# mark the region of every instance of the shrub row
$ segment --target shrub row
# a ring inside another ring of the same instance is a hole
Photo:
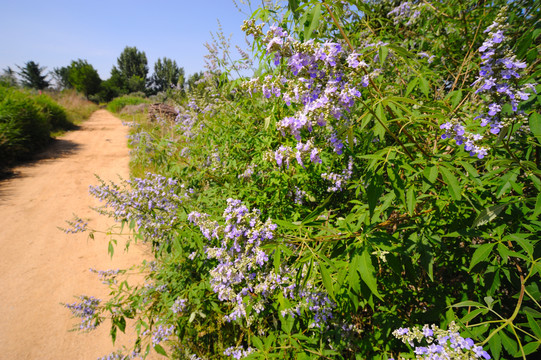
[[[27,159],[34,153],[48,144],[51,138],[51,132],[65,130],[72,128],[73,124],[69,121],[65,110],[47,95],[37,95],[14,88],[0,87],[0,168],[4,168],[15,161]]]

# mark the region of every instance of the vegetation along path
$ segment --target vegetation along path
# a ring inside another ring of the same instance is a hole
[[[99,110],[77,131],[71,132],[56,141],[40,161],[16,168],[14,177],[0,182],[0,247],[2,254],[0,265],[0,359],[95,359],[113,351],[107,323],[90,334],[68,331],[79,322],[59,303],[72,303],[76,301],[74,295],[88,294],[98,297],[106,295],[109,289],[88,268],[104,270],[128,267],[132,264],[140,263],[145,255],[143,249],[131,247],[128,254],[118,248],[112,260],[107,253],[107,238],[97,233],[94,241],[88,238],[88,233],[64,234],[57,226],[69,227],[64,221],[72,219],[74,213],[84,219],[88,219],[89,227],[104,230],[112,225],[111,220],[99,215],[89,207],[99,205],[99,201],[88,194],[89,185],[98,184],[94,174],[98,174],[102,179],[117,181],[119,175],[127,179],[129,158],[126,139],[127,131],[120,121],[105,110]],[[127,344],[129,335],[119,334],[116,345]]]

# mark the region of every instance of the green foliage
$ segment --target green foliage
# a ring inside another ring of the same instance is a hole
[[[68,78],[70,85],[78,91],[84,94],[86,98],[99,92],[101,83],[101,80],[97,71],[85,60],[78,59],[77,61],[72,61],[68,69]]]
[[[129,95],[125,95],[114,99],[108,103],[107,108],[109,111],[117,113],[121,111],[126,105],[136,105],[144,103],[149,103],[148,99],[138,96]]]
[[[33,98],[40,111],[47,120],[50,125],[52,131],[66,130],[73,129],[73,123],[68,120],[68,117],[65,109],[48,96],[46,95],[41,95]]]
[[[135,47],[131,47],[127,46],[117,59],[117,67],[113,68],[112,73],[118,71],[122,82],[122,87],[128,92],[144,91],[146,87],[147,76],[148,72],[148,61],[145,52],[141,52]]]
[[[54,68],[52,73],[51,74],[55,81],[59,90],[62,89],[68,89],[73,88],[72,84],[70,83],[69,76],[69,67],[66,66],[58,68]]]
[[[73,129],[73,123],[69,120],[65,109],[47,95],[34,95],[30,93],[12,88],[0,87],[0,169],[10,165],[15,161],[28,159],[32,154],[46,146],[49,142],[51,137],[51,131],[57,132]]]
[[[164,57],[163,60],[159,58],[154,65],[154,72],[151,79],[152,89],[156,93],[169,90],[173,86],[179,86],[181,90],[183,90],[185,81],[184,76],[184,69],[177,65],[176,61]]]
[[[188,99],[177,104],[181,114],[173,121],[142,121],[134,125],[130,143],[133,163],[142,174],[147,169],[179,181],[195,191],[172,215],[166,239],[144,238],[129,215],[121,222],[140,240],[152,242],[156,264],[144,266],[145,286],[128,286],[127,281],[111,286],[112,295],[98,316],[110,316],[113,333],[125,318],[135,319],[138,338],[134,348],[144,355],[153,349],[172,358],[222,358],[227,351],[252,348],[246,358],[363,359],[413,358],[412,350],[392,336],[395,329],[430,324],[446,330],[456,321],[461,333],[498,359],[535,357],[541,343],[540,243],[541,181],[539,127],[541,100],[528,84],[538,78],[539,7],[532,1],[458,1],[410,3],[410,10],[397,11],[398,1],[337,2],[291,1],[282,9],[257,9],[244,27],[255,36],[253,48],[260,63],[255,80],[227,80],[225,73],[190,77]],[[491,96],[479,90],[483,83],[472,86],[485,65],[479,49],[490,36],[483,31],[498,17],[505,17],[506,54],[522,70],[516,84],[527,93],[515,105],[502,104],[500,130],[491,132],[476,123],[476,116],[486,112],[486,101],[507,101],[501,90]],[[223,236],[187,219],[192,212],[208,214],[207,224],[226,225],[229,199],[238,199],[278,226],[272,237],[261,246],[268,258],[247,274],[236,272],[248,260],[234,257],[251,247],[242,241],[254,231]],[[482,133],[486,154],[474,157],[459,144],[468,140],[443,134],[450,120],[459,119],[467,131]],[[231,291],[238,291],[243,280],[259,277],[263,270],[281,278],[281,282],[266,278],[228,302],[218,285],[240,278]],[[266,35],[254,22],[258,19],[279,23],[288,36]],[[314,313],[332,302],[332,317],[316,320]],[[158,348],[152,338],[166,327],[172,331]],[[231,319],[232,312],[241,303],[247,315]],[[339,42],[344,56],[334,58],[329,54]],[[296,52],[306,54],[312,49],[321,58],[294,57]],[[302,155],[308,139],[317,151]],[[286,125],[304,118],[308,120],[297,128]],[[279,287],[291,280],[294,284],[292,292]],[[233,266],[215,254],[227,253]],[[361,93],[344,109],[354,95],[353,87]],[[305,296],[321,294],[317,303]],[[232,272],[220,279],[222,267]],[[278,58],[273,56],[282,45],[285,49]],[[258,288],[273,284],[266,294]],[[342,184],[329,184],[334,175]]]
[[[19,67],[19,74],[22,79],[22,84],[23,86],[39,90],[42,90],[48,87],[50,83],[47,79],[47,75],[43,73],[46,67],[41,67],[33,61],[28,61],[23,67]]]
[[[19,84],[17,80],[15,71],[10,67],[8,66],[7,68],[3,70],[3,74],[1,75],[0,76],[0,86],[15,87]]]
[[[197,84],[200,80],[202,80],[204,76],[203,72],[196,72],[188,77],[187,84],[189,91],[196,91],[198,87]]]
[[[49,141],[50,124],[33,98],[20,91],[2,88],[0,95],[0,123],[2,126],[0,134],[0,142],[1,150],[0,166],[3,167],[15,160],[28,158],[34,152],[44,147]]]

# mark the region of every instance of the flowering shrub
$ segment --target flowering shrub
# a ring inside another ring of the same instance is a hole
[[[176,121],[138,122],[132,129],[145,141],[133,142],[132,162],[154,174],[119,185],[103,184],[91,190],[110,207],[102,213],[133,225],[130,229],[154,244],[155,260],[137,267],[146,279],[142,285],[128,285],[129,271],[98,273],[111,289],[111,297],[96,304],[89,323],[110,323],[113,339],[131,318],[138,335],[132,350],[143,358],[152,351],[178,359],[242,358],[253,359],[282,358],[309,359],[488,358],[499,359],[535,357],[541,341],[539,217],[541,208],[539,85],[537,10],[532,1],[343,1],[329,2],[292,0],[257,9],[243,27],[253,40],[251,59],[260,65],[255,77],[230,79],[227,58],[218,53],[225,43],[211,47],[212,68],[179,105]]]

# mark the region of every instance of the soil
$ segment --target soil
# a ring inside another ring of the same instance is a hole
[[[127,334],[119,333],[114,347],[109,334],[109,320],[90,333],[70,332],[79,323],[61,303],[74,303],[74,296],[84,294],[106,299],[109,290],[89,268],[101,270],[126,268],[152,257],[142,245],[131,246],[128,253],[124,252],[124,242],[120,239],[112,260],[107,252],[109,237],[97,233],[94,240],[88,238],[88,233],[65,234],[56,227],[68,227],[65,221],[73,218],[73,214],[88,220],[89,228],[107,230],[115,222],[89,209],[100,205],[99,201],[88,194],[89,185],[98,185],[94,173],[106,180],[119,181],[119,177],[129,178],[128,166],[127,129],[120,120],[104,110],[98,110],[79,129],[56,139],[51,147],[36,161],[15,168],[11,177],[0,182],[0,250],[3,257],[0,263],[0,359],[85,359],[95,359],[107,355],[123,344],[133,345],[134,329],[126,329]]]

